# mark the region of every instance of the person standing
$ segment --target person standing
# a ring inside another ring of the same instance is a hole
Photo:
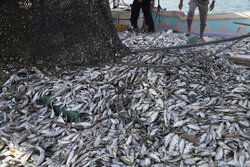
[[[137,22],[139,15],[141,7],[144,15],[145,21],[145,22],[148,27],[148,32],[154,32],[155,30],[154,23],[150,8],[151,6],[151,0],[134,0],[132,5],[131,14],[131,19],[130,19],[132,27],[135,29],[138,29]]]
[[[202,42],[206,42],[205,41],[203,37],[203,34],[205,30],[206,24],[207,15],[208,11],[209,0],[190,0],[189,5],[189,9],[187,18],[187,22],[188,28],[186,34],[186,35],[190,35],[191,31],[191,27],[194,14],[196,8],[198,7],[199,11],[200,19],[200,39]],[[214,8],[215,4],[215,0],[213,0],[209,8],[211,12]],[[182,9],[183,5],[183,0],[180,0],[179,7],[180,11]]]

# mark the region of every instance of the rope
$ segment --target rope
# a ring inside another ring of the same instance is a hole
[[[155,52],[164,51],[176,49],[181,49],[194,47],[198,47],[207,45],[218,44],[220,43],[233,41],[243,39],[249,37],[250,37],[250,33],[248,33],[248,34],[236,37],[230,38],[214,41],[207,42],[203,43],[188,45],[173,46],[161,48],[145,49],[132,50],[131,53],[137,54],[135,53]]]
[[[116,64],[126,65],[128,66],[139,67],[144,68],[142,67],[151,68],[165,68],[174,67],[178,67],[186,65],[199,68],[204,68],[203,66],[199,65],[192,64],[191,62],[184,63],[174,64],[157,65],[151,64],[140,63],[138,64],[134,63],[122,62],[117,62]],[[230,45],[225,47],[225,48],[222,49],[217,51],[215,54],[212,54],[206,57],[202,57],[205,58],[215,56],[215,55],[220,53],[225,50],[231,47],[240,41],[239,39],[238,41],[237,41]],[[171,72],[169,71],[169,73],[173,73]]]
[[[180,49],[184,48],[197,47],[207,45],[216,44],[224,42],[229,42],[234,40],[235,42],[221,49],[217,50],[214,54],[210,54],[209,56],[202,57],[202,59],[203,59],[214,56],[217,54],[218,54],[231,47],[245,38],[250,37],[250,33],[246,34],[248,35],[244,35],[237,37],[231,38],[215,41],[208,42],[194,45],[187,45],[170,47],[162,48],[150,49],[144,50],[140,50],[134,51],[131,53],[136,53],[151,52],[155,52],[167,50],[174,49]],[[169,64],[161,65],[149,64],[141,63],[135,64],[137,63],[122,62],[121,59],[115,63],[113,64],[118,64],[130,66],[135,67],[144,68],[142,67],[151,68],[165,68],[174,67],[178,67],[186,65],[199,68],[204,68],[203,66],[199,65],[192,64],[191,62],[182,63],[176,64]],[[167,71],[168,73],[172,73],[173,72]]]

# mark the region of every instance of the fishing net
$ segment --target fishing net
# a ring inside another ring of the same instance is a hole
[[[84,9],[90,2],[86,0],[16,0],[5,0],[0,2],[0,35],[1,63],[15,61],[13,62],[25,63],[28,59],[33,60],[34,63],[39,64],[49,63],[49,62],[58,60],[56,56],[58,54],[67,56],[75,54],[79,54],[80,43],[82,42],[87,32],[82,27],[88,23],[84,23],[86,20],[86,12]],[[82,48],[83,52],[87,50]]]

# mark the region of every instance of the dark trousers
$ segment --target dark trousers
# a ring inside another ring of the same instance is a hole
[[[138,0],[134,0],[132,5],[131,14],[131,23],[134,28],[138,28],[137,23],[137,22],[139,15],[141,7],[144,15],[145,21],[145,22],[148,27],[148,31],[153,31],[155,30],[154,25],[153,19],[152,16],[150,9],[150,6],[151,0],[143,0],[142,3],[139,3]]]

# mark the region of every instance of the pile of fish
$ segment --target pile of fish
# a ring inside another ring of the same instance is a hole
[[[207,46],[196,48],[164,51],[160,52],[135,54],[124,57],[123,62],[143,65],[141,67],[116,64],[112,64],[101,67],[85,68],[74,71],[64,71],[57,75],[47,75],[36,68],[22,69],[11,76],[4,84],[0,94],[0,167],[16,166],[49,166],[53,167],[96,166],[110,166],[114,167],[125,166],[153,166],[157,167],[166,166],[197,166],[202,167],[225,166],[233,166],[242,167],[250,165],[250,74],[249,70],[233,64],[225,58],[228,53],[247,53],[250,49],[249,37],[227,50],[215,55],[216,50],[224,48],[228,43]],[[187,44],[185,36],[168,31],[148,34],[143,33],[123,32],[119,34],[123,43],[132,49],[145,49]],[[63,104],[68,110],[80,112],[84,115],[79,122],[69,123],[62,115],[58,116],[49,106],[41,103],[41,99],[51,93],[58,104]],[[150,68],[145,65],[166,66],[159,68]],[[216,38],[207,38],[207,40],[216,40]]]

